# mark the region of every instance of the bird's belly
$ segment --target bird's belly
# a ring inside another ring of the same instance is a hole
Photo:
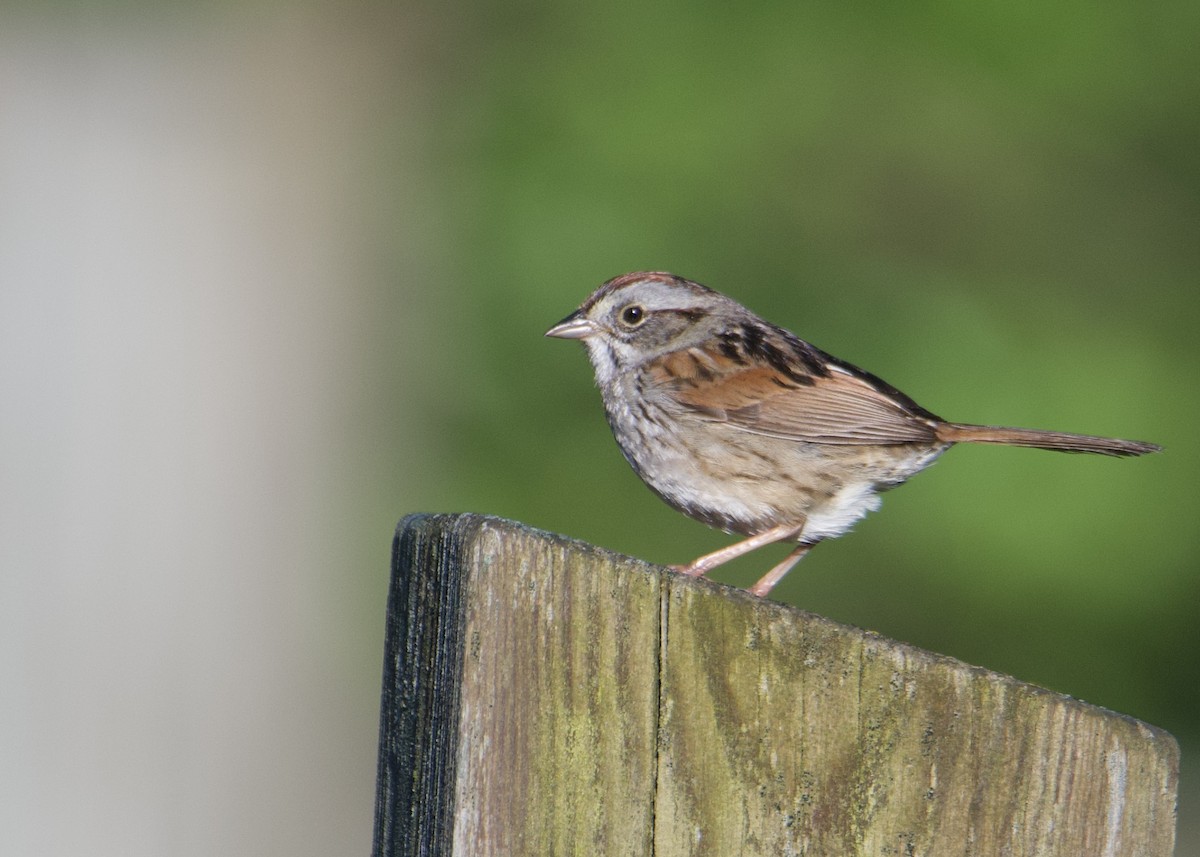
[[[815,444],[762,436],[723,426],[707,424],[704,431],[685,432],[655,445],[651,455],[648,448],[623,449],[628,460],[648,486],[671,506],[700,521],[731,533],[752,534],[786,523],[805,523],[801,539],[813,542],[843,534],[869,512],[879,508],[878,492],[897,485],[928,465],[947,447]]]

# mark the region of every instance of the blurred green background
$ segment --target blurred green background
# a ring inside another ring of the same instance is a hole
[[[1200,853],[1200,669],[1196,322],[1200,265],[1200,7],[1195,4],[730,4],[380,3],[153,6],[131,2],[107,8],[56,4],[9,9],[0,42],[0,381],[4,381],[1,678],[17,691],[4,701],[0,818],[21,853],[145,853],[364,854],[369,846],[383,608],[391,527],[411,510],[494,513],[659,562],[682,562],[730,541],[654,499],[624,463],[608,431],[582,348],[541,336],[603,280],[634,269],[670,270],[715,287],[822,348],[878,374],[944,417],[1159,441],[1166,453],[1133,461],[998,448],[956,448],[843,539],[821,546],[775,591],[776,598],[1144,719],[1177,735],[1184,753],[1178,854]],[[713,576],[748,586],[781,550],[759,552]]]

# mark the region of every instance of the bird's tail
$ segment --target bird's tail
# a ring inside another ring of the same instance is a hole
[[[956,443],[975,443],[1009,445],[1070,452],[1094,453],[1122,457],[1137,456],[1162,450],[1160,446],[1152,443],[1042,430],[949,423],[941,423],[937,429],[938,440]]]

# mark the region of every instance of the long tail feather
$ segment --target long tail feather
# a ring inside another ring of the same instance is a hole
[[[1094,453],[1121,457],[1136,456],[1159,451],[1161,447],[1153,443],[1042,430],[947,423],[943,423],[937,427],[937,437],[942,441],[1009,445],[1070,452]]]

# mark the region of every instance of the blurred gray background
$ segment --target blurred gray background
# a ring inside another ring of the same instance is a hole
[[[777,598],[1139,717],[1174,732],[1185,748],[1179,855],[1200,853],[1200,737],[1197,320],[1200,255],[1200,6],[1194,3],[899,5],[549,3],[141,4],[9,4],[0,15],[0,786],[0,850],[9,855],[366,854],[370,843],[385,591],[392,527],[408,511],[494,512],[660,562],[682,562],[730,541],[662,506],[626,467],[610,438],[582,349],[541,336],[604,279],[633,269],[668,269],[713,286],[831,352],[879,374],[946,418],[1112,434],[1163,442],[1166,454],[1129,462],[1008,449],[961,448],[896,493],[851,536],[818,549],[777,589]],[[778,558],[766,550],[716,575],[744,586]]]

